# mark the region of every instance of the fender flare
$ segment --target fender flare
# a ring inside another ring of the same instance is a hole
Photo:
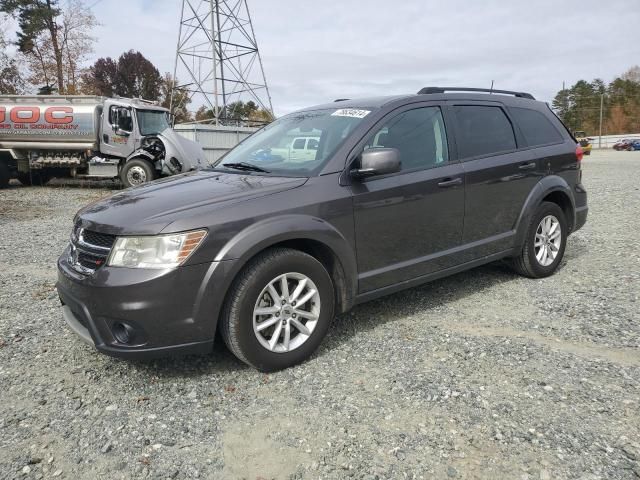
[[[230,240],[217,254],[211,266],[224,265],[224,284],[217,283],[210,277],[200,296],[207,296],[207,292],[216,291],[215,297],[221,298],[220,304],[215,307],[216,323],[224,301],[233,282],[238,274],[255,255],[270,247],[283,242],[306,240],[321,244],[332,252],[342,270],[342,282],[345,292],[336,291],[343,305],[343,311],[348,310],[352,305],[357,292],[357,267],[355,253],[348,240],[333,226],[320,218],[303,215],[293,214],[270,218],[254,223],[241,231]]]
[[[568,220],[575,224],[575,200],[571,189],[568,183],[562,177],[555,175],[550,175],[541,179],[531,191],[524,204],[515,226],[516,236],[514,247],[521,248],[524,244],[528,226],[531,218],[535,210],[546,196],[554,192],[562,192],[569,200],[571,204],[571,210],[574,218]]]

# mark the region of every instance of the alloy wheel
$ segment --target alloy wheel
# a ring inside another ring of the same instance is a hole
[[[277,276],[266,285],[258,297],[253,313],[253,329],[257,339],[264,348],[275,353],[286,353],[298,348],[307,341],[316,327],[320,314],[321,302],[318,289],[312,280],[304,274],[292,272]]]
[[[560,250],[562,241],[562,232],[559,220],[553,215],[546,215],[540,222],[535,233],[534,250],[536,259],[540,265],[546,267],[552,264],[555,260]]]

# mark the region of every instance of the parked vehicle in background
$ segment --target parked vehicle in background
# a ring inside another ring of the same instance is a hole
[[[628,151],[633,149],[633,145],[634,141],[630,139],[623,139],[613,144],[613,149],[617,151]]]
[[[592,146],[593,138],[587,137],[585,131],[575,131],[574,135],[578,143],[582,148],[584,155],[590,155],[592,150]]]
[[[319,145],[319,137],[315,136],[308,137],[292,136],[293,137],[283,139],[282,145],[263,150],[256,152],[253,157],[262,161],[273,162],[289,161],[294,162],[306,162],[315,158]]]
[[[131,358],[211,351],[218,328],[227,346],[239,359],[265,372],[286,368],[307,359],[320,344],[335,315],[347,311],[356,304],[493,261],[507,258],[517,272],[534,279],[552,275],[561,263],[569,236],[587,222],[587,195],[582,183],[582,149],[546,104],[525,93],[493,90],[425,88],[419,94],[346,101],[318,106],[282,117],[239,144],[212,167],[122,192],[86,207],[76,215],[70,243],[58,260],[58,290],[66,323],[84,340],[106,354]],[[308,150],[310,138],[299,134],[312,131],[319,141],[313,158],[303,160],[262,154],[287,144],[290,137],[303,138]]]
[[[6,186],[11,178],[17,178],[24,184],[43,184],[53,177],[96,178],[114,178],[119,176],[125,186],[139,185],[160,177],[189,171],[205,165],[204,153],[199,145],[178,135],[170,126],[169,111],[151,102],[138,99],[110,98],[87,96],[0,96],[0,187]]]
[[[631,145],[632,149],[632,150],[636,151],[640,150],[640,140],[634,140]]]

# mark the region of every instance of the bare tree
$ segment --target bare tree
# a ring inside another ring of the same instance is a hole
[[[621,78],[624,80],[626,80],[637,83],[640,83],[640,66],[637,65],[632,67],[623,74]]]
[[[50,90],[56,85],[59,94],[65,93],[72,94],[77,93],[83,63],[93,51],[96,39],[90,33],[98,23],[94,14],[86,6],[82,0],[68,0],[62,10],[57,1],[37,0],[38,16],[33,20],[34,15],[28,7],[26,0],[0,0],[4,10],[18,14],[21,29],[18,33],[18,45],[29,71],[28,80],[35,85],[43,85]],[[32,19],[27,24],[26,19]]]
[[[18,94],[23,93],[25,85],[21,75],[19,63],[14,56],[10,54],[8,47],[8,43],[5,36],[7,26],[6,17],[0,15],[0,94]]]

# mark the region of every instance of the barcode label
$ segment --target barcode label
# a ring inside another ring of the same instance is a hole
[[[355,118],[364,118],[371,112],[367,110],[355,109],[339,109],[332,114],[332,116],[352,117]]]

